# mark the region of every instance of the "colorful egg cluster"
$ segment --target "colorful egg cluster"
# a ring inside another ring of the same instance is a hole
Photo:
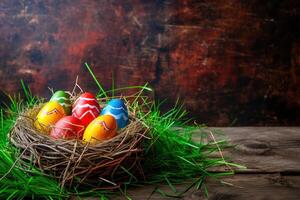
[[[117,135],[117,130],[125,127],[128,123],[128,111],[124,102],[120,99],[113,99],[109,101],[102,111],[98,102],[94,95],[90,93],[84,93],[79,96],[72,105],[71,103],[70,96],[66,91],[56,91],[53,95],[48,103],[43,106],[37,116],[34,125],[40,131],[50,135],[54,139],[76,139],[81,140],[85,143],[95,144],[112,138]]]

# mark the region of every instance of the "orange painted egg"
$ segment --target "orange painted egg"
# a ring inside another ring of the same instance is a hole
[[[59,120],[66,115],[63,107],[57,102],[53,101],[50,102],[46,103],[39,112],[35,120],[34,124],[36,128],[40,131],[47,133],[49,133],[52,126]]]
[[[54,139],[82,139],[82,136],[84,132],[84,127],[79,119],[73,116],[66,116],[62,118],[53,126],[53,127],[50,133],[50,136]]]
[[[117,127],[117,123],[115,119],[115,118],[110,115],[102,115],[93,120],[87,127],[84,133],[83,138],[84,142],[88,142],[92,144],[103,141],[109,139],[113,138],[117,133],[116,134]]]

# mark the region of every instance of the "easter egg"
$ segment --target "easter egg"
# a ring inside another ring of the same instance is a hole
[[[59,103],[61,105],[62,105],[65,111],[66,115],[70,115],[71,113],[72,108],[71,105],[70,99],[70,95],[64,91],[59,90],[61,91],[56,91],[52,96],[50,100],[51,101],[55,101]]]
[[[85,126],[86,126],[97,117],[99,116],[100,112],[100,107],[98,102],[94,95],[90,93],[83,93],[83,94],[79,96],[77,100],[74,102],[72,112],[72,116],[76,117],[81,120],[82,124]]]
[[[52,127],[52,128],[50,135],[53,139],[81,139],[84,132],[84,127],[79,119],[73,116],[66,116],[62,118]]]
[[[117,122],[118,128],[123,128],[127,125],[128,121],[128,111],[126,106],[122,99],[113,99],[112,100],[108,102],[108,103],[104,108],[101,113],[101,115],[109,115],[113,116],[116,120]]]
[[[112,138],[116,135],[117,125],[115,118],[110,115],[101,115],[92,121],[87,127],[84,133],[83,138],[84,142],[89,142],[92,144],[106,140]]]
[[[54,101],[50,101],[43,106],[39,112],[35,120],[34,124],[37,129],[43,132],[49,132],[51,127],[52,126],[59,120],[66,115],[63,108],[59,103]]]

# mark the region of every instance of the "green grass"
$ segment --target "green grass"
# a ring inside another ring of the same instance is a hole
[[[99,89],[97,97],[111,97],[125,90],[138,89],[139,91],[134,94],[134,99],[129,109],[135,112],[143,124],[149,128],[149,134],[150,140],[145,140],[144,144],[145,152],[145,160],[142,165],[147,180],[140,180],[124,168],[130,178],[119,191],[113,191],[93,190],[93,188],[60,188],[59,184],[54,180],[43,175],[35,166],[31,166],[29,173],[21,169],[20,162],[16,162],[20,153],[14,146],[9,143],[7,136],[19,113],[24,109],[31,107],[42,100],[33,96],[29,89],[23,81],[20,81],[24,92],[25,100],[18,96],[10,97],[11,103],[0,110],[0,199],[21,199],[25,197],[33,198],[56,199],[64,199],[74,195],[79,197],[88,196],[95,196],[104,199],[113,195],[122,194],[126,196],[130,199],[127,195],[127,188],[150,184],[157,185],[155,192],[157,192],[165,196],[176,197],[182,197],[186,191],[192,188],[198,189],[202,188],[207,195],[208,193],[205,184],[206,178],[210,177],[218,180],[219,177],[232,174],[234,172],[222,173],[209,173],[207,168],[226,165],[241,167],[232,163],[228,163],[221,157],[216,157],[211,155],[228,146],[225,140],[208,142],[206,139],[211,136],[207,134],[205,126],[191,126],[182,105],[176,104],[174,108],[162,114],[160,110],[162,103],[153,102],[145,93],[153,91],[147,84],[143,86],[133,86],[122,88],[115,88],[114,80],[112,80],[112,89],[106,90],[100,84],[87,63],[85,64]],[[161,183],[168,185],[172,193],[164,193],[158,186]],[[184,190],[178,191],[176,185],[184,181],[190,183]],[[193,140],[193,136],[196,132],[200,138],[198,141]]]
[[[43,176],[39,170],[33,167],[32,167],[30,175],[22,170],[20,168],[20,164],[16,160],[20,153],[14,146],[9,143],[7,135],[12,127],[19,112],[26,107],[30,105],[33,105],[35,101],[23,102],[18,95],[14,97],[10,97],[11,103],[4,109],[0,107],[0,120],[1,124],[0,131],[0,199],[22,199],[25,197],[34,197],[36,198],[41,197],[47,199],[62,199],[67,197],[67,193],[62,189],[59,186],[55,180]]]

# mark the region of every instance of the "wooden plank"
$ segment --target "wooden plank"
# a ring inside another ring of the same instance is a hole
[[[206,183],[209,193],[209,199],[214,200],[220,200],[224,199],[229,200],[252,199],[293,200],[300,199],[300,127],[237,127],[233,128],[216,128],[223,132],[228,139],[235,147],[224,152],[225,157],[231,157],[233,162],[239,163],[244,165],[248,168],[243,171],[238,171],[235,175],[222,178],[220,182],[215,180],[209,179]],[[159,192],[154,192],[157,186],[143,186],[129,189],[128,194],[132,199],[149,199],[153,200],[172,199],[179,199],[162,196]],[[203,190],[196,191],[192,190],[184,195],[184,199],[191,200],[206,199]],[[171,193],[170,187],[161,184],[158,188],[167,193]],[[179,191],[183,191],[188,185],[188,183],[183,183],[175,188]],[[112,198],[115,199],[125,199],[125,197]],[[221,171],[225,169],[216,169],[213,171]],[[196,133],[195,140],[198,139]]]
[[[224,150],[224,155],[230,158],[233,162],[241,164],[247,167],[247,169],[238,171],[238,173],[272,173],[277,172],[291,174],[300,173],[300,127],[234,127],[230,128],[218,128],[223,132],[234,147],[225,151]]]
[[[208,199],[215,200],[224,200],[257,199],[287,200],[299,199],[300,195],[300,176],[290,176],[280,175],[278,172],[273,174],[240,174],[222,179],[223,181],[233,185],[223,184],[213,180],[209,180],[207,184],[209,195]],[[157,192],[153,193],[154,187],[152,186],[137,188],[129,190],[128,195],[133,199],[147,199],[154,200],[173,199],[177,199],[175,198],[165,197]],[[197,200],[206,199],[203,190],[197,191],[189,191],[185,196],[184,194],[184,199],[189,200]],[[170,192],[170,189],[166,186],[161,186],[161,189],[166,192]],[[176,187],[179,191],[184,189],[184,185]],[[121,196],[120,199],[124,199]]]
[[[251,174],[237,175],[223,179],[223,180],[234,185],[232,186],[226,185],[215,182],[208,182],[209,194],[209,199],[221,199],[231,200],[248,199],[259,199],[286,200],[299,199],[300,195],[300,176],[283,176],[279,174],[275,173],[276,174]],[[199,191],[192,194],[187,195],[186,199],[190,200],[195,199],[205,199],[202,191]]]

